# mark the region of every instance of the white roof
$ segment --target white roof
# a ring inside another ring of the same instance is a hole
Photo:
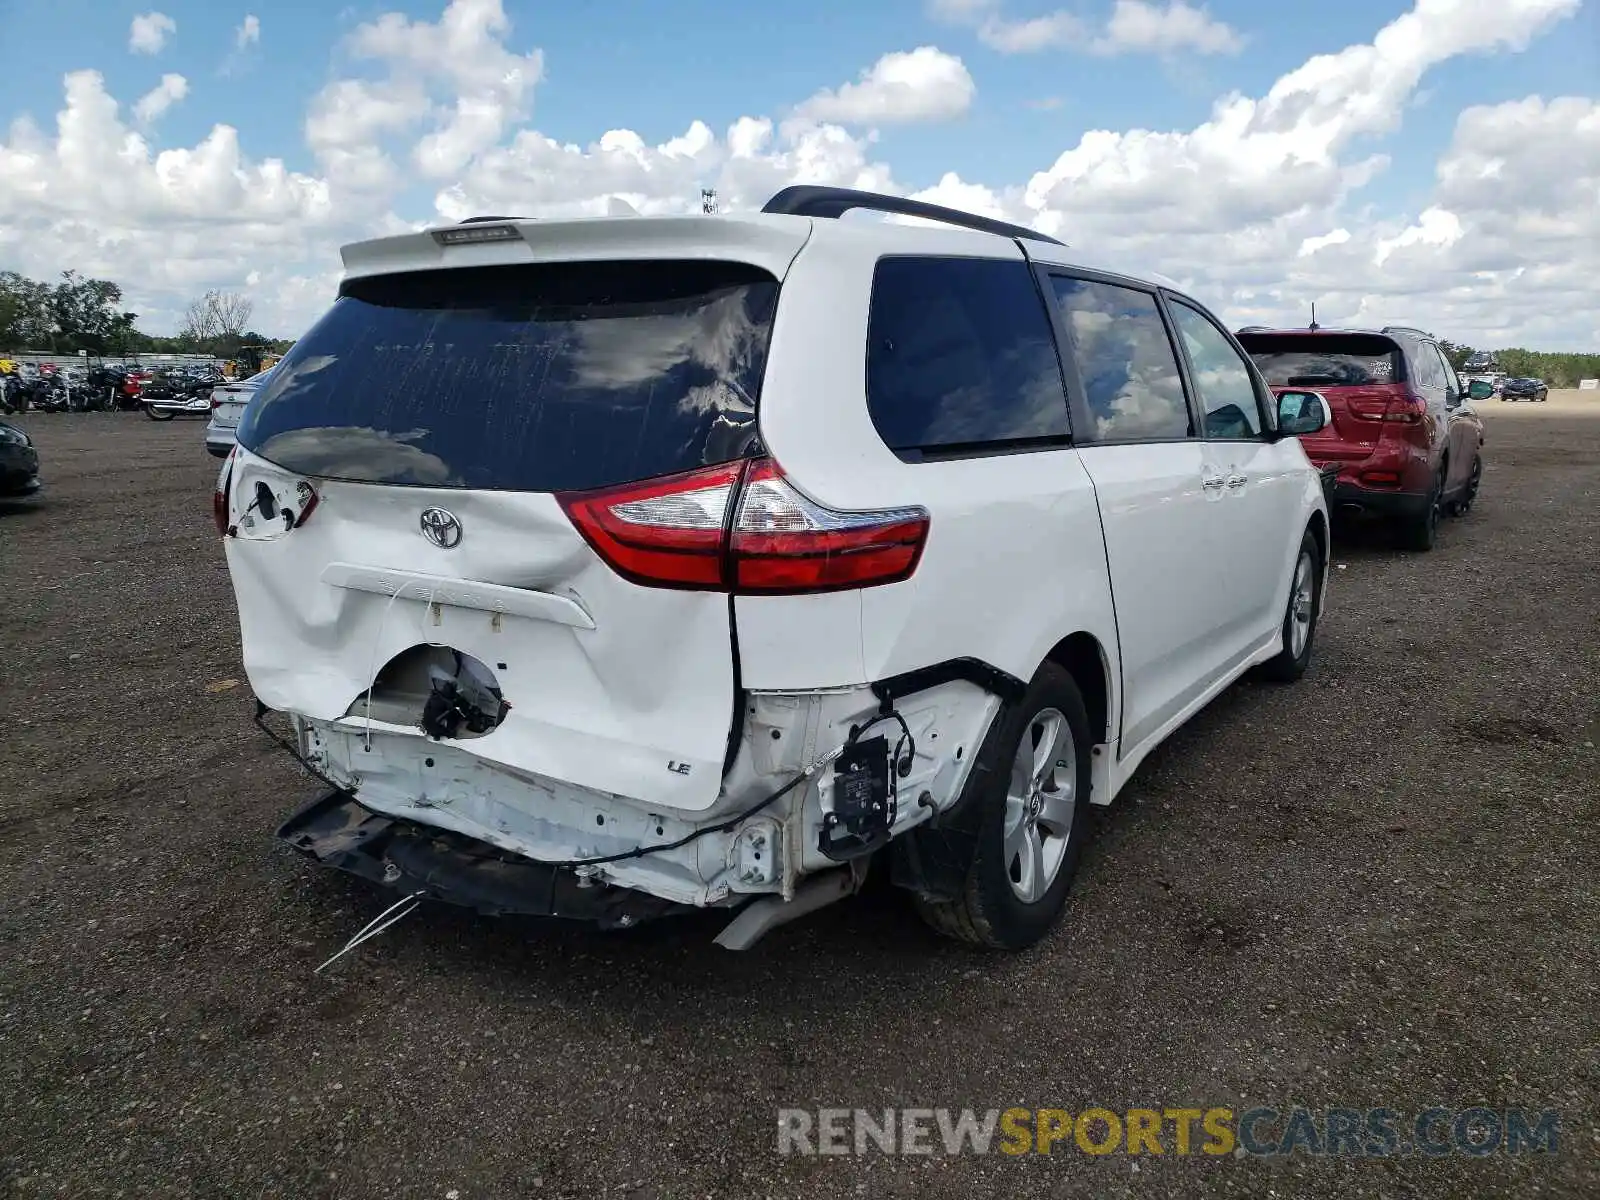
[[[795,256],[812,239],[893,253],[1021,258],[1016,242],[1006,236],[951,226],[754,213],[677,216],[615,216],[553,220],[514,218],[449,226],[348,244],[341,249],[347,279],[406,271],[536,262],[601,260],[640,257],[728,258],[761,266],[781,279]],[[1151,285],[1183,290],[1174,280],[1089,251],[1031,239],[1025,242],[1029,257],[1043,264],[1115,274]],[[516,227],[519,239],[442,246],[435,235],[450,230],[477,230],[507,225]]]

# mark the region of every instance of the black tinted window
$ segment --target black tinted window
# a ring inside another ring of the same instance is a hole
[[[1153,295],[1111,284],[1053,275],[1052,288],[1070,332],[1086,398],[1095,423],[1094,436],[1105,440],[1191,437],[1193,428],[1173,347]]]
[[[1265,335],[1245,333],[1238,338],[1270,385],[1281,387],[1367,386],[1403,382],[1402,354],[1389,338],[1356,334]]]
[[[925,451],[956,451],[970,447],[1066,436],[1069,428],[1064,389],[1049,319],[1025,262],[927,258],[888,258],[879,262],[874,278],[868,332],[867,393],[870,415],[885,444],[906,458]]]
[[[652,261],[549,264],[418,272],[352,281],[333,307],[276,367],[248,410],[238,436],[243,446],[295,472],[367,482],[530,491],[581,489],[646,478],[741,457],[755,442],[755,412],[779,285],[759,269],[727,263]]]

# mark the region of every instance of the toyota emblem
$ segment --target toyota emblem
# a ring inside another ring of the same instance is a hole
[[[443,549],[452,549],[461,542],[463,534],[462,524],[452,512],[436,507],[424,510],[420,516],[420,528],[423,535],[434,544]]]

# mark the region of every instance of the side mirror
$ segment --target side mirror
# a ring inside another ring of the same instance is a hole
[[[1473,380],[1468,386],[1467,394],[1471,400],[1486,400],[1492,398],[1494,394],[1494,386],[1491,382],[1484,380]]]
[[[1278,394],[1278,431],[1285,436],[1303,436],[1316,433],[1332,424],[1331,410],[1325,398],[1317,392],[1301,390],[1286,390]]]

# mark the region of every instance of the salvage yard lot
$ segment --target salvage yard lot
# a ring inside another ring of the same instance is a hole
[[[699,918],[608,937],[426,908],[316,978],[312,970],[393,898],[309,867],[272,843],[272,830],[315,786],[251,726],[232,598],[208,509],[217,463],[203,454],[199,424],[99,414],[18,418],[39,444],[49,495],[38,507],[0,511],[0,1153],[0,1195],[296,1197],[1207,1195],[1600,1195],[1600,752],[1600,394],[1554,393],[1548,405],[1485,403],[1488,467],[1478,510],[1445,526],[1433,554],[1403,555],[1370,538],[1336,537],[1334,585],[1311,672],[1299,686],[1237,685],[1154,756],[1098,826],[1061,926],[1035,953],[984,958],[936,938],[886,889],[779,931],[742,956],[709,945],[720,922]],[[1561,1110],[1561,1149],[1553,1156],[1345,1161],[1087,1157],[1064,1145],[1051,1157],[779,1158],[774,1134],[779,1107],[1290,1107],[1418,1110],[1436,1104]]]

